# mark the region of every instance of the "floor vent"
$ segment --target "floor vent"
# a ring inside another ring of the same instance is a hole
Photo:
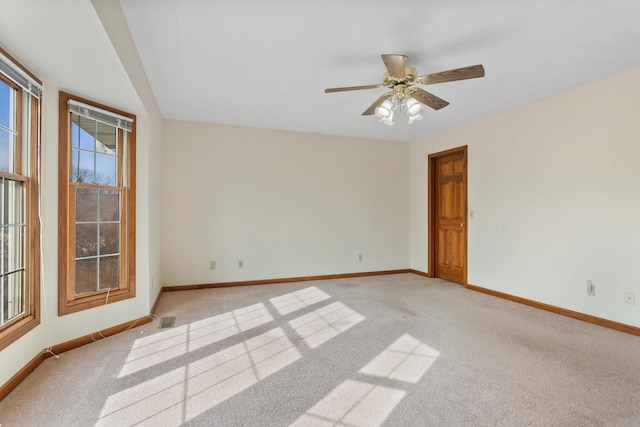
[[[168,328],[173,328],[175,324],[176,317],[161,317],[160,322],[159,329]]]

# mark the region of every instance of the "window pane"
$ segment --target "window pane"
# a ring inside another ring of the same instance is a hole
[[[71,132],[72,142],[72,148],[78,149],[79,145],[79,136],[80,128],[77,122],[77,120],[78,116],[74,115],[72,117],[72,128]]]
[[[91,259],[76,260],[75,265],[76,265],[75,274],[75,290],[76,294],[81,294],[97,291],[97,258],[89,258]]]
[[[10,86],[5,81],[0,80],[0,127],[0,155],[0,171],[10,172],[14,172],[15,164],[15,137],[12,131],[15,131],[16,124],[15,111],[16,107],[15,102],[15,98],[16,90]]]
[[[17,271],[8,275],[7,276],[7,282],[9,293],[9,319],[16,317],[24,312],[24,298],[23,281],[24,271]]]
[[[104,255],[117,254],[120,252],[120,231],[118,223],[108,223],[104,224],[100,224],[100,255]]]
[[[115,186],[116,184],[116,157],[111,155],[100,154],[96,154],[96,184]]]
[[[100,221],[120,221],[120,192],[115,190],[100,190]]]
[[[4,129],[0,128],[0,171],[11,172],[10,167],[13,163],[13,141],[14,137],[11,133]]]
[[[95,137],[96,129],[95,131],[96,124],[95,120],[73,114],[72,115],[79,126],[79,137],[80,147],[82,150],[95,151]]]
[[[10,301],[8,286],[8,280],[7,276],[0,275],[0,325],[6,323],[9,319],[9,299]]]
[[[2,315],[0,319],[0,325],[22,314],[25,308],[24,302],[23,277],[24,275],[22,271],[18,271],[1,277],[1,284],[2,288],[0,292],[3,296],[2,301]]]
[[[94,183],[94,152],[79,151],[79,159],[78,170],[73,174],[72,178],[74,182],[83,183]]]
[[[98,122],[97,125],[97,135],[96,152],[103,153],[112,155],[116,155],[117,153],[116,141],[117,129],[113,126]]]
[[[96,222],[98,218],[98,189],[88,188],[76,188],[76,222]]]
[[[90,223],[88,224],[76,224],[76,258],[81,258],[95,256],[97,255],[98,237],[97,230],[98,232],[98,227],[97,223]]]
[[[24,267],[23,263],[24,233],[24,226],[10,226],[8,227],[3,227],[3,252],[4,272],[11,272],[23,269]]]
[[[13,224],[22,224],[24,221],[23,212],[24,208],[23,197],[24,193],[23,188],[24,183],[19,181],[15,181],[8,179],[4,179],[4,190],[3,194],[5,207],[2,217],[2,223],[6,225]]]
[[[8,231],[8,227],[3,225],[0,229],[0,239],[2,240],[2,244],[0,246],[0,259],[4,259],[6,256],[7,248],[7,244],[9,240]],[[0,266],[0,274],[4,275],[8,271],[6,263],[2,263]]]
[[[110,256],[108,257],[101,257],[99,263],[100,261],[100,289],[118,288],[120,283],[120,256]]]
[[[12,98],[14,89],[9,86],[8,84],[1,80],[0,81],[0,125],[13,130],[13,122],[12,118],[13,114],[13,102]]]
[[[15,104],[16,90],[10,86],[5,81],[0,80],[0,125],[12,130],[16,130],[15,117]]]
[[[72,160],[71,170],[72,178],[71,178],[73,182],[78,182],[78,171],[79,151],[75,149],[73,149],[71,155],[71,162]]]
[[[2,246],[1,250],[2,256],[2,269],[1,273],[4,274],[10,271],[8,263],[10,242],[11,237],[9,231],[10,227],[6,226],[2,226]]]

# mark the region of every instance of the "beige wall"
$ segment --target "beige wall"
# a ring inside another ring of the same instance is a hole
[[[406,268],[409,255],[409,197],[408,144],[175,121],[166,121],[164,129],[164,155],[162,260],[164,285],[174,285],[317,275]],[[218,264],[215,270],[208,269],[212,259]],[[244,269],[237,268],[238,260],[244,260]],[[363,262],[358,261],[357,254],[363,254]]]
[[[637,275],[637,266],[640,259],[640,222],[636,219],[640,208],[640,68],[632,71],[413,143],[411,149],[411,267],[425,271],[427,267],[427,154],[468,144],[468,208],[475,212],[475,219],[468,219],[468,281],[472,284],[640,327],[640,306],[625,305],[624,291],[635,291],[640,305],[640,282]],[[585,283],[588,278],[596,284],[596,297],[586,296]]]
[[[42,120],[41,212],[43,243],[43,271],[41,287],[41,324],[33,330],[0,352],[0,385],[2,385],[47,346],[57,344],[147,315],[159,288],[152,289],[151,278],[161,281],[159,252],[160,240],[160,166],[161,129],[162,121],[150,90],[145,90],[146,78],[131,62],[137,58],[131,39],[126,40],[127,33],[122,32],[122,17],[117,0],[101,1],[101,12],[106,13],[103,24],[120,25],[119,37],[125,37],[120,42],[119,56],[127,66],[126,74],[136,86],[137,93],[130,93],[131,104],[144,103],[147,114],[136,111],[138,121],[137,146],[137,195],[136,204],[137,240],[136,245],[137,255],[136,272],[137,294],[136,298],[63,316],[57,316],[58,278],[58,198],[58,91],[63,90],[89,97],[80,80],[74,85],[63,85],[59,80],[42,75],[44,86]],[[13,39],[12,53],[23,59],[25,65],[33,69],[32,63],[38,63],[38,58],[28,49],[22,49],[21,39]],[[98,16],[90,6],[84,5],[93,21],[98,22]],[[110,41],[99,24],[95,29],[100,37]],[[104,85],[119,84],[105,79]],[[123,69],[117,68],[116,74],[125,73]],[[25,4],[24,14],[30,10]],[[103,70],[107,76],[111,70]],[[107,102],[103,99],[95,100],[99,102]],[[59,25],[66,25],[63,19]]]

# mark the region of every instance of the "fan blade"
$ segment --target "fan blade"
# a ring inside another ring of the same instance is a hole
[[[390,92],[383,95],[379,98],[366,110],[362,113],[363,116],[372,115],[375,113],[375,109],[381,105],[384,101],[393,95],[393,92]]]
[[[380,85],[366,85],[362,86],[343,87],[333,88],[328,88],[324,90],[325,93],[329,93],[347,91],[359,90],[370,89],[374,89],[382,86]]]
[[[419,78],[423,85],[424,85],[468,79],[483,77],[485,73],[483,65],[476,65],[472,66],[466,67],[421,76]]]
[[[450,104],[448,102],[428,92],[418,88],[409,94],[414,98],[420,102],[430,107],[435,110],[438,110],[445,107]]]
[[[404,55],[390,54],[383,54],[381,56],[384,63],[389,73],[390,77],[399,80],[404,80],[406,77],[406,72],[405,65],[408,60],[408,57]]]

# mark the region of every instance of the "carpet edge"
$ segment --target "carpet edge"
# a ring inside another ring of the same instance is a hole
[[[630,325],[571,310],[551,305],[505,293],[475,285],[470,284],[466,284],[464,288],[474,291],[519,303],[572,318],[590,323],[607,328],[616,330],[638,336],[640,336],[640,328]]]

